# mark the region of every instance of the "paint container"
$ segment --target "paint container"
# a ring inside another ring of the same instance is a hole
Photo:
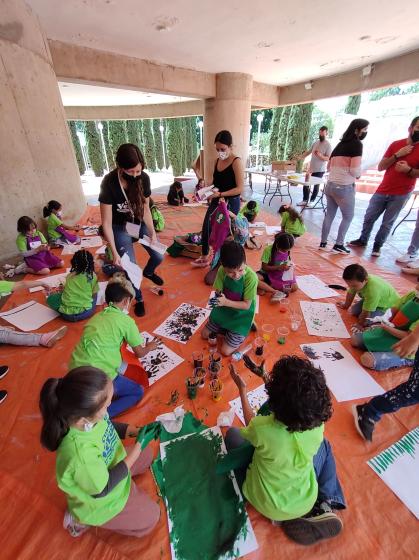
[[[223,386],[222,382],[218,379],[213,379],[210,383],[209,385],[213,401],[216,402],[220,401],[222,393],[223,387]]]
[[[198,367],[194,369],[193,377],[199,382],[198,384],[200,388],[204,387],[205,383],[206,370],[202,367]]]
[[[186,379],[187,394],[190,400],[192,400],[196,398],[199,381],[194,377],[190,377]]]
[[[208,367],[208,371],[210,379],[213,379],[218,378],[219,373],[221,370],[222,365],[221,362],[210,362],[209,366]]]
[[[218,352],[214,352],[210,355],[209,360],[210,358],[210,364],[214,362],[219,362],[221,366],[222,355]]]
[[[269,342],[274,330],[274,326],[271,324],[264,324],[262,327],[262,333],[263,339],[267,342]]]
[[[289,309],[289,300],[284,298],[279,303],[279,309],[280,313],[286,313]]]
[[[192,357],[193,367],[196,368],[202,368],[203,366],[203,353],[199,351],[196,351],[192,353]]]
[[[210,332],[208,337],[209,351],[211,353],[215,352],[217,348],[217,334],[212,332]]]
[[[149,290],[154,294],[159,296],[163,296],[164,292],[163,289],[156,287],[150,287]]]
[[[302,317],[299,313],[295,312],[292,312],[291,315],[290,321],[291,331],[296,331],[300,328],[302,321]]]
[[[278,334],[277,342],[282,345],[283,343],[284,345],[286,341],[286,337],[289,335],[289,331],[290,332],[288,328],[284,326],[281,326],[277,328],[277,336]]]
[[[254,340],[253,345],[254,351],[256,356],[262,356],[264,352],[265,342],[264,338],[260,337],[259,337]]]

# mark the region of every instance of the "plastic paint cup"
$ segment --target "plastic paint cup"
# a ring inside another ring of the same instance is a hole
[[[291,326],[291,331],[297,331],[301,325],[302,321],[302,316],[299,314],[295,312],[294,312],[292,313],[291,314],[290,322]]]
[[[271,324],[264,324],[262,327],[263,339],[268,343],[274,330],[274,326]]]
[[[193,400],[196,398],[197,394],[198,384],[198,380],[194,377],[190,377],[186,379],[187,394],[189,398],[189,399]]]
[[[216,352],[215,352],[210,355],[210,364],[215,362],[219,362],[221,365],[221,361],[222,357],[220,353]]]
[[[223,387],[223,385],[219,379],[215,379],[211,381],[209,385],[213,401],[217,402],[220,401],[222,393]]]
[[[221,362],[210,362],[208,369],[208,372],[211,380],[212,379],[218,378],[219,373],[221,369]]]
[[[280,313],[286,313],[289,308],[289,300],[287,299],[282,299],[279,303],[279,309]]]
[[[281,326],[277,328],[278,342],[280,344],[285,344],[286,340],[286,338],[289,334],[290,332],[288,328],[284,326]]]
[[[264,352],[265,341],[264,338],[260,337],[259,337],[255,339],[253,345],[254,351],[256,356],[262,356]]]
[[[192,353],[193,368],[202,368],[203,366],[203,353],[198,351],[196,351]]]
[[[210,352],[214,352],[216,350],[217,344],[217,334],[215,333],[210,332],[208,338],[209,350]]]
[[[200,388],[204,387],[205,383],[206,370],[202,367],[198,367],[194,369],[193,379],[197,380],[197,381]]]

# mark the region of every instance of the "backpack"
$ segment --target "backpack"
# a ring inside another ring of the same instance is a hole
[[[154,227],[156,232],[162,232],[165,226],[165,222],[163,214],[160,212],[156,206],[153,206],[150,208]]]

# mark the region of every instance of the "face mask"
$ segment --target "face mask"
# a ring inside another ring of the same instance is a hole
[[[414,131],[411,136],[411,139],[413,143],[419,142],[419,131]]]
[[[319,135],[319,139],[321,142],[325,140],[325,136],[321,135]]]
[[[132,184],[137,182],[137,179],[140,177],[135,177],[124,172],[122,172],[122,176],[128,183]]]
[[[129,308],[124,308],[122,311],[124,314],[129,315]]]
[[[225,152],[219,151],[218,150],[218,155],[221,160],[226,160],[229,156],[229,154]]]
[[[60,211],[58,212],[56,212],[56,216],[59,218],[63,217],[62,216],[62,212]]]
[[[367,132],[362,132],[358,137],[358,139],[362,141],[367,136]]]
[[[90,432],[93,428],[95,424],[88,421],[86,421],[84,425],[84,431],[86,432]]]

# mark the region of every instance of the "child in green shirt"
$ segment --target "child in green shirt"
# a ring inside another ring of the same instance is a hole
[[[260,209],[260,206],[258,202],[254,200],[250,200],[240,209],[239,214],[244,216],[248,221],[250,224],[254,221],[258,214]]]
[[[97,295],[99,288],[97,277],[94,271],[94,262],[92,254],[86,250],[79,250],[73,256],[71,260],[71,269],[64,286],[62,293],[55,293],[48,296],[47,303],[50,307],[58,311],[61,315],[63,319],[72,322],[77,322],[91,317],[95,311],[96,305]]]
[[[219,295],[216,299],[216,305],[212,310],[207,323],[203,329],[201,335],[204,340],[208,339],[210,333],[223,334],[224,338],[221,349],[222,355],[229,356],[241,345],[249,333],[251,328],[255,312],[256,298],[258,279],[256,274],[246,263],[245,249],[236,241],[228,241],[221,247],[220,254],[221,265],[219,269],[213,286]]]
[[[130,346],[138,359],[157,347],[158,338],[143,346],[143,338],[134,320],[129,315],[129,310],[133,297],[133,290],[118,282],[107,284],[105,295],[105,299],[108,306],[102,311],[90,319],[84,328],[81,339],[74,349],[69,364],[70,369],[88,365],[102,369],[113,382],[114,388],[113,399],[109,407],[109,414],[112,418],[137,404],[141,399],[144,393],[144,387],[124,375],[127,365],[121,360],[121,346],[124,341]]]
[[[110,422],[107,410],[113,398],[113,386],[107,375],[97,368],[87,366],[74,369],[61,379],[49,378],[42,387],[39,400],[42,417],[41,443],[47,449],[56,453],[56,477],[58,486],[66,495],[68,508],[64,517],[64,527],[74,537],[78,537],[91,526],[98,526],[130,536],[141,537],[149,533],[157,524],[160,514],[159,506],[132,482],[132,476],[145,472],[152,462],[153,454],[149,446],[143,450],[138,442],[126,452],[120,438],[137,437],[139,429],[132,425]]]
[[[358,324],[363,327],[368,325],[368,319],[385,314],[386,310],[394,306],[399,300],[400,296],[390,283],[375,275],[369,274],[365,268],[358,264],[353,264],[346,267],[343,273],[343,277],[349,288],[345,301],[336,303],[341,309],[350,309],[350,314],[358,317]],[[357,293],[362,298],[351,307]]]
[[[304,234],[306,230],[303,219],[300,213],[291,206],[289,205],[282,205],[278,211],[281,217],[281,227],[283,232],[291,234],[296,238],[297,238]]]
[[[242,448],[244,460],[242,466],[236,470],[236,477],[245,497],[262,515],[280,524],[287,536],[296,542],[306,545],[337,535],[342,529],[342,523],[332,509],[344,509],[346,504],[336,472],[335,462],[330,444],[324,437],[324,423],[332,416],[332,402],[323,372],[308,360],[295,356],[284,356],[275,363],[266,383],[270,414],[256,417],[248,401],[245,381],[236,373],[234,366],[230,365],[230,373],[239,390],[246,427],[241,429],[231,427],[226,433],[226,446],[228,450]]]
[[[149,204],[152,218],[155,231],[158,232],[164,231],[163,230],[165,226],[165,221],[164,217],[162,213],[157,207],[154,201],[150,197]]]
[[[43,209],[43,216],[47,221],[47,230],[48,238],[52,245],[54,246],[64,245],[68,243],[74,244],[80,242],[80,237],[67,230],[79,231],[81,229],[79,225],[67,225],[62,222],[62,204],[55,200],[51,200]]]

